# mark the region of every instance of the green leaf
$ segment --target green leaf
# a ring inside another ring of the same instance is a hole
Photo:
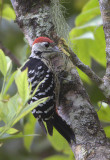
[[[24,37],[24,40],[26,44],[24,47],[24,51],[26,58],[26,59],[30,56],[31,50],[31,49],[26,39]]]
[[[46,160],[75,160],[74,157],[70,157],[67,155],[53,155],[55,156],[50,156],[50,157],[43,159]]]
[[[48,138],[52,145],[56,150],[61,152],[62,151],[65,153],[71,153],[71,150],[69,145],[66,140],[62,137],[56,129],[54,129],[53,132],[53,136],[49,136],[48,134]]]
[[[0,137],[4,138],[4,137],[8,130],[22,118],[28,114],[30,112],[32,112],[30,111],[39,105],[39,104],[45,102],[43,101],[47,100],[47,98],[43,98],[29,105],[26,105],[25,109],[24,106],[19,106],[19,99],[18,95],[17,95],[13,96],[13,97],[9,99],[10,100],[4,103],[0,101],[0,122],[1,120],[5,122],[5,126],[2,128],[2,132],[0,133]]]
[[[73,49],[81,61],[85,64],[91,66],[91,57],[100,64],[105,67],[106,65],[105,49],[106,45],[105,44],[105,39],[104,32],[102,26],[100,27],[99,26],[102,24],[102,20],[100,15],[99,4],[97,0],[90,0],[85,6],[83,9],[82,13],[76,18],[76,26],[78,27],[73,28],[70,34],[71,43],[73,44]],[[77,71],[79,72],[82,79],[86,81],[88,81],[88,80],[83,74],[81,71]],[[99,28],[96,28],[98,25]]]
[[[79,39],[78,37],[81,37],[79,36],[86,34],[84,33],[88,33],[88,30],[90,33],[90,30],[88,28],[84,29],[80,29],[74,28],[70,33],[70,38],[71,42],[73,45],[73,49],[81,61],[87,65],[89,65],[90,67],[91,63],[91,59],[89,53],[89,44],[90,42],[90,45],[93,40],[85,38],[85,37]]]
[[[45,80],[45,77],[37,86],[34,90],[34,91],[30,97],[31,98],[34,96],[39,87]],[[30,85],[30,87],[31,87],[31,86]]]
[[[27,72],[27,68],[26,70],[20,73],[15,79],[15,80],[18,90],[20,97],[22,98],[23,104],[25,104],[29,98],[29,90],[28,85],[29,87]],[[20,72],[19,70],[18,72]]]
[[[98,7],[91,9],[82,13],[78,16],[77,17],[75,21],[76,26],[80,26],[86,23],[95,17],[99,15],[100,15],[100,11],[99,7]]]
[[[72,45],[73,43],[73,48],[71,49],[73,49],[75,53],[81,61],[85,64],[89,66],[91,66],[91,62],[90,51],[89,46],[92,42],[93,40],[86,37],[80,38],[80,36],[85,34],[86,33],[90,32],[91,31],[87,28],[81,29],[74,28],[70,33],[70,38]],[[88,83],[90,83],[90,79],[80,70],[78,68],[78,72],[82,79]]]
[[[9,101],[3,102],[0,101],[0,120],[4,121],[6,125],[7,123],[7,126],[11,126],[9,125],[12,124],[13,119],[16,114],[17,114],[18,106],[18,95],[17,94],[15,95],[8,100]]]
[[[12,69],[12,62],[10,58],[6,56],[7,66],[7,70],[8,74],[10,74]]]
[[[9,120],[9,122],[6,122],[10,125],[12,125],[14,118],[18,113],[19,109],[19,97],[17,93],[16,95],[15,95],[9,99],[9,101],[7,103],[8,111],[8,115],[7,116]]]
[[[32,136],[32,137],[35,136],[39,136],[41,135],[35,134],[25,135],[21,133],[15,134],[17,135],[11,135],[6,133],[4,134],[0,137],[1,142],[2,141],[4,141],[8,139],[12,139],[21,138],[28,137],[28,138]]]
[[[95,60],[96,61],[105,67],[106,65],[106,54],[103,53],[105,53],[105,49],[106,45],[105,43],[104,32],[102,26],[98,28],[95,27],[91,27],[81,28],[80,29],[76,27],[77,28],[72,29],[72,31],[70,33],[70,39],[72,44],[74,44],[73,47],[74,47],[73,49],[81,61],[87,65],[89,65],[90,67],[91,62],[91,58],[92,56]],[[87,39],[83,37],[85,39],[80,39],[76,38],[79,37],[84,34],[88,32],[88,31],[90,32],[91,31],[94,35],[94,40],[90,39]]]
[[[110,138],[110,126],[106,126],[108,127],[104,127],[104,131],[105,131],[107,137]]]
[[[101,16],[97,16],[88,22],[80,26],[76,27],[77,29],[81,29],[89,27],[94,27],[101,26],[103,24]]]
[[[14,134],[20,131],[18,131],[18,130],[14,128],[10,128],[9,131],[8,129],[6,133],[9,134]]]
[[[0,101],[0,122],[1,120],[4,121],[6,123],[9,121],[8,116],[8,112],[9,114],[8,110],[7,103],[2,103],[4,102]]]
[[[82,71],[78,68],[77,69],[77,70],[82,80],[89,84],[91,84],[91,81],[87,75]]]
[[[7,63],[6,58],[4,53],[0,48],[0,70],[5,77],[7,73]]]
[[[4,4],[3,6],[2,13],[2,17],[8,20],[15,20],[16,17],[15,14],[14,10],[11,8],[9,4]]]
[[[17,71],[15,71],[11,76],[6,84],[4,91],[4,94],[2,95],[5,95],[11,86],[13,82]]]
[[[18,131],[18,130],[14,128],[11,128],[5,132],[8,134],[14,134],[20,131]],[[4,128],[5,127],[0,127],[0,132],[2,132]]]
[[[19,114],[16,118],[14,122],[13,121],[13,125],[17,123],[18,121],[29,113],[40,104],[45,102],[47,99],[48,98],[41,98],[43,99],[39,99],[39,100],[32,103],[28,105],[24,108],[23,108]]]
[[[105,37],[103,29],[103,27],[101,26],[97,28],[94,32],[94,34],[95,40],[91,42],[93,43],[89,44],[90,53],[91,57],[92,57],[99,63],[103,66],[106,67],[106,54],[105,50],[106,46]]]
[[[28,117],[28,122],[25,124],[23,133],[26,135],[29,135],[29,134],[34,135],[35,129],[36,120],[34,116],[33,116],[31,112]],[[28,137],[26,136],[25,136],[23,140],[24,140],[24,145],[26,149],[30,151],[30,147],[32,143],[33,137],[33,136]]]
[[[75,21],[76,26],[80,26],[83,25],[97,16],[101,15],[100,14],[100,10],[98,0],[90,0],[84,7],[81,14],[78,15]]]
[[[102,102],[102,104],[100,103],[98,103],[99,107],[101,107],[99,111],[97,112],[99,119],[100,120],[104,122],[110,122],[110,108],[106,103]]]
[[[90,39],[94,40],[94,36],[92,32],[87,32],[83,34],[78,37],[74,38],[74,40],[86,39]]]
[[[83,8],[82,12],[83,10],[83,12],[94,8],[97,7],[99,7],[99,3],[98,0],[89,0]]]

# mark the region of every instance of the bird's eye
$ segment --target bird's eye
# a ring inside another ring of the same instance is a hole
[[[49,47],[50,43],[46,43],[45,46],[47,49]]]

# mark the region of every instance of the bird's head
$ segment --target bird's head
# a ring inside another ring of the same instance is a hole
[[[32,50],[31,57],[35,56],[42,57],[46,57],[52,54],[52,53],[61,52],[57,46],[55,45],[54,41],[53,41],[46,37],[38,37],[40,38],[36,38],[33,43],[32,48]]]

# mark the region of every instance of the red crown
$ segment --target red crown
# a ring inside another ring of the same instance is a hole
[[[36,38],[33,43],[33,46],[36,42],[37,43],[45,42],[54,43],[53,41],[46,37],[38,37],[40,38]]]

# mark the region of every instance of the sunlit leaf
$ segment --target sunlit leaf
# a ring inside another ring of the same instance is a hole
[[[45,80],[45,77],[36,87],[34,90],[34,91],[31,96],[30,98],[32,98],[35,94],[39,87]]]
[[[105,49],[106,45],[105,43],[104,32],[102,27],[94,28],[96,27],[89,27],[80,29],[74,28],[70,33],[71,42],[75,45],[73,45],[73,49],[83,63],[85,63],[85,64],[90,66],[91,62],[91,58],[92,56],[95,60],[96,61],[101,64],[101,65],[105,67],[106,65],[106,58]],[[91,31],[94,35],[94,39],[87,39],[83,37],[85,39],[80,39],[76,38],[81,36],[81,35],[86,33],[87,31]]]
[[[24,133],[26,135],[31,134],[34,135],[35,129],[36,119],[31,112],[28,117],[28,121],[24,126],[23,134]],[[32,143],[33,137],[33,136],[28,137],[26,136],[24,138],[24,145],[26,149],[30,151],[30,147]]]
[[[14,139],[19,138],[30,137],[33,136],[31,137],[35,136],[39,136],[41,135],[35,134],[25,135],[21,133],[19,133],[15,135],[13,135],[5,133],[6,134],[3,134],[0,138],[1,141],[4,141],[8,139]]]
[[[1,120],[5,122],[7,125],[7,127],[12,124],[13,119],[17,113],[18,107],[18,95],[17,94],[15,95],[8,100],[9,101],[4,102],[0,102],[0,116]]]
[[[8,119],[10,119],[10,125],[12,122],[14,117],[16,116],[19,109],[19,100],[18,102],[19,98],[18,94],[15,95],[9,99],[8,103],[7,101],[8,112],[8,116],[7,114]]]
[[[5,132],[8,134],[14,134],[18,132],[18,130],[14,128],[11,128]],[[3,131],[4,127],[0,127],[0,132]]]
[[[5,77],[7,73],[7,63],[6,58],[4,53],[0,48],[0,70]]]
[[[7,70],[8,74],[10,74],[12,69],[12,63],[11,59],[7,56],[6,55],[7,66]]]
[[[0,101],[0,120],[4,121],[6,124],[9,120],[8,115],[9,112],[8,111],[7,103],[2,103],[4,102]]]
[[[82,71],[78,68],[77,69],[77,70],[82,80],[89,84],[91,84],[91,81],[89,77]]]
[[[2,17],[8,20],[15,20],[15,16],[16,18],[15,13],[14,11],[9,4],[4,4],[3,6],[2,13]]]
[[[75,160],[74,157],[69,157],[69,155],[53,155],[55,156],[50,156],[50,157],[43,159],[46,160]]]
[[[2,133],[0,135],[3,139],[4,137],[4,136],[11,127],[18,122],[18,121],[29,113],[32,112],[30,111],[39,105],[39,104],[45,102],[43,101],[47,100],[47,98],[43,98],[29,105],[25,106],[25,109],[24,107],[19,110],[19,106],[18,95],[17,95],[13,96],[13,97],[8,100],[10,101],[4,102],[6,103],[0,102],[0,120],[4,121],[5,123],[5,124],[2,129]]]
[[[97,16],[101,15],[100,14],[100,11],[99,4],[98,0],[92,0],[88,1],[88,2],[84,7],[82,10],[81,14],[78,15],[75,21],[76,26],[82,26],[83,25]]]
[[[72,39],[75,39],[73,40],[86,39],[90,39],[94,40],[94,36],[92,32],[87,32],[83,34],[78,37]]]
[[[98,0],[89,0],[83,8],[82,12],[83,10],[83,12],[94,8],[97,7],[99,7],[99,3]]]
[[[103,27],[101,26],[97,28],[94,32],[94,34],[95,40],[91,42],[93,43],[89,44],[90,54],[95,60],[103,66],[105,67],[106,65],[106,56],[105,47],[106,49],[105,37],[103,29]]]
[[[80,26],[83,25],[95,17],[99,15],[100,15],[100,11],[99,7],[98,7],[91,9],[82,13],[78,16],[77,17],[75,21],[76,26]]]
[[[18,121],[29,113],[36,107],[40,104],[46,101],[48,99],[46,98],[41,98],[43,99],[39,99],[39,100],[32,103],[28,105],[24,108],[23,108],[19,114],[16,118],[14,122],[13,121],[13,125],[18,122]]]
[[[105,103],[100,104],[102,103],[98,103],[98,104],[100,108],[98,112],[97,113],[100,120],[106,122],[110,122],[110,107]]]
[[[23,104],[29,99],[29,90],[28,85],[29,87],[27,72],[27,68],[26,70],[22,72],[17,76],[15,80],[18,90],[20,97],[22,98]]]
[[[4,95],[5,95],[11,86],[14,80],[15,76],[15,75],[17,71],[15,71],[11,76],[7,82],[4,90]]]
[[[86,39],[86,37],[83,37],[83,39],[81,38],[77,38],[80,37],[82,35],[83,35],[89,31],[90,32],[89,28],[88,30],[87,28],[82,30],[83,29],[79,29],[75,28],[70,32],[70,39],[72,44],[73,42],[73,49],[81,61],[87,65],[91,66],[89,65],[91,65],[91,60],[89,48],[88,46],[90,45],[93,40],[94,39]]]
[[[49,136],[48,134],[48,138],[54,148],[58,151],[63,151],[65,153],[70,153],[71,151],[70,147],[66,140],[62,137],[56,129],[54,129],[53,132],[53,136]]]
[[[80,26],[76,27],[77,29],[81,29],[89,27],[101,26],[103,23],[101,17],[102,16],[97,16],[88,22]]]
[[[108,127],[104,127],[104,130],[107,137],[110,138],[110,126],[106,126]]]

